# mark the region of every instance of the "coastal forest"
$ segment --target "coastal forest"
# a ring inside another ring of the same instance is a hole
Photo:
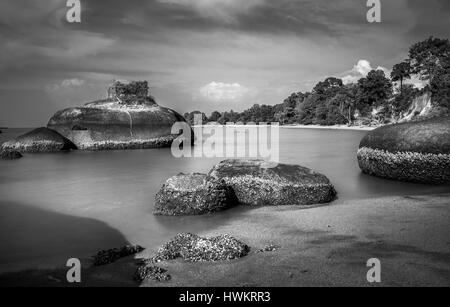
[[[194,125],[194,115],[201,114],[203,124],[212,122],[223,124],[228,122],[243,123],[277,122],[283,125],[301,124],[306,125],[379,125],[424,118],[446,115],[450,114],[450,43],[448,39],[430,37],[425,40],[412,45],[409,50],[408,57],[403,61],[393,66],[390,75],[386,75],[383,70],[372,70],[366,76],[353,83],[344,84],[343,80],[335,77],[330,77],[316,84],[310,92],[301,92],[293,93],[280,104],[274,105],[256,104],[242,112],[236,112],[232,110],[224,112],[214,111],[208,116],[200,111],[195,111],[183,114],[187,121]],[[409,82],[413,78],[420,80],[424,86],[420,88]]]

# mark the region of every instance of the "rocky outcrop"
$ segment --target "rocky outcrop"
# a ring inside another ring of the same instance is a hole
[[[195,215],[211,213],[223,210],[231,207],[237,205],[237,199],[232,189],[225,184],[223,180],[207,180],[207,175],[203,174],[179,174],[168,179],[156,196],[155,203],[154,214],[159,215]]]
[[[167,275],[167,270],[156,266],[144,264],[138,267],[134,275],[134,280],[138,282],[142,282],[149,279],[151,280],[160,281],[168,281],[172,278],[171,277],[168,273]]]
[[[76,149],[78,148],[69,140],[54,130],[43,127],[42,128],[38,128],[29,132],[10,141],[3,143],[0,150],[7,152],[17,151],[20,152],[52,152]]]
[[[109,90],[107,99],[91,102],[79,107],[65,109],[56,113],[48,122],[48,127],[55,130],[75,143],[79,149],[97,150],[151,148],[170,146],[177,135],[171,134],[171,128],[175,122],[185,122],[184,118],[175,111],[158,105],[152,97],[148,95],[148,87],[146,82],[134,82],[127,84],[116,82]]]
[[[214,167],[209,173],[209,177],[216,180],[223,179],[227,185],[232,187],[240,203],[244,205],[255,206],[305,205],[309,205],[329,202],[335,199],[336,192],[333,186],[327,177],[310,169],[296,165],[279,164],[275,165],[259,160],[225,160]]]
[[[384,178],[404,181],[426,183],[442,183],[450,181],[450,117],[442,117],[422,121],[398,124],[381,127],[368,133],[362,140],[357,155],[359,166],[364,173]]]
[[[11,150],[4,150],[0,152],[1,159],[6,160],[12,160],[19,159],[23,157],[21,153],[17,151]]]
[[[228,235],[223,235],[210,238],[203,238],[193,234],[187,233],[177,234],[175,238],[165,244],[158,250],[156,255],[151,260],[151,262],[157,262],[171,260],[178,258],[181,258],[186,261],[193,262],[220,261],[230,260],[242,257],[248,254],[250,250],[249,246]]]
[[[104,265],[112,263],[116,261],[121,258],[129,256],[140,252],[144,250],[144,248],[138,245],[127,245],[120,248],[115,248],[107,250],[103,250],[99,252],[94,256],[93,257],[93,265],[96,266]]]

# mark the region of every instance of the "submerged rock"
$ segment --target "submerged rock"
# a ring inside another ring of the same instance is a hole
[[[169,178],[157,194],[155,200],[154,214],[159,215],[197,215],[211,213],[227,209],[233,206],[237,205],[238,201],[232,188],[225,184],[224,180],[206,180],[208,175],[195,173],[197,174],[180,174]]]
[[[277,250],[281,248],[281,246],[272,244],[271,244],[269,245],[268,245],[261,249],[257,250],[257,253],[270,252],[276,251]]]
[[[225,183],[233,188],[240,203],[245,205],[254,206],[306,205],[325,203],[333,201],[337,193],[327,177],[310,169],[296,165],[279,164],[275,165],[259,160],[225,160],[214,167],[209,173],[209,177],[217,180],[223,179]]]
[[[438,184],[450,181],[450,117],[442,117],[416,122],[403,123],[381,127],[368,133],[362,140],[357,155],[359,166],[364,173],[384,178],[403,181]]]
[[[148,93],[148,82],[135,82],[127,83],[115,82],[108,91],[108,98],[99,101],[91,102],[79,107],[65,109],[57,112],[48,122],[48,127],[57,131],[75,143],[79,149],[97,150],[120,149],[135,149],[165,147],[170,146],[178,134],[172,134],[171,130],[174,123],[179,122],[185,122],[184,118],[175,111],[158,105]]]
[[[19,159],[23,157],[21,153],[17,151],[13,150],[4,150],[0,152],[1,158],[5,160],[12,160]]]
[[[126,245],[126,246],[119,248],[115,248],[107,250],[103,250],[99,252],[94,256],[93,257],[93,262],[94,266],[97,266],[109,264],[114,262],[121,258],[129,256],[140,252],[144,250],[144,248],[138,245]]]
[[[137,268],[137,269],[134,275],[134,280],[138,282],[141,282],[149,279],[157,281],[168,281],[172,278],[171,277],[168,273],[167,275],[167,270],[156,266],[150,265],[142,265]]]
[[[3,143],[0,150],[4,151],[35,152],[52,152],[76,149],[78,148],[69,140],[54,130],[43,127],[42,128],[38,128],[16,138],[10,141]]]
[[[169,242],[163,245],[158,251],[155,257],[151,258],[153,262],[172,260],[177,258],[181,258],[187,261],[192,262],[221,261],[240,258],[248,254],[250,250],[249,246],[228,235],[223,235],[210,238],[203,238],[193,234],[187,233],[177,234],[177,236]]]

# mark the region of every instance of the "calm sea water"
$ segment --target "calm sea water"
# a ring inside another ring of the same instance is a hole
[[[148,150],[56,153],[52,154],[28,154],[25,158],[14,161],[0,161],[0,272],[37,267],[51,267],[64,264],[69,257],[85,258],[102,249],[121,246],[129,242],[155,248],[179,232],[198,232],[214,228],[239,214],[239,208],[209,216],[193,217],[156,217],[152,215],[155,194],[167,178],[180,172],[206,172],[221,159],[175,159],[169,149]],[[280,129],[280,162],[298,164],[312,168],[327,175],[336,187],[340,199],[356,199],[394,195],[424,194],[446,192],[450,190],[450,186],[431,186],[396,182],[366,176],[359,171],[355,155],[358,145],[365,131],[294,129]],[[7,129],[0,136],[0,143],[23,133],[30,129]]]

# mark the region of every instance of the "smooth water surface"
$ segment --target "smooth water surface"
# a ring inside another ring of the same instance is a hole
[[[240,208],[212,215],[195,217],[156,217],[152,215],[155,194],[167,178],[180,172],[207,172],[222,159],[177,159],[172,156],[170,149],[56,153],[48,154],[28,154],[22,159],[11,161],[0,161],[0,271],[19,270],[34,267],[51,267],[64,264],[69,257],[83,258],[91,255],[102,249],[122,246],[128,242],[156,248],[179,232],[199,232],[217,227],[240,214]],[[396,182],[372,177],[361,174],[356,161],[356,151],[360,140],[366,132],[362,131],[302,129],[280,129],[280,162],[298,164],[312,168],[327,175],[336,187],[340,199],[357,199],[395,195],[425,194],[450,191],[450,186],[431,186]],[[9,129],[0,134],[0,143],[23,133],[30,129]]]

